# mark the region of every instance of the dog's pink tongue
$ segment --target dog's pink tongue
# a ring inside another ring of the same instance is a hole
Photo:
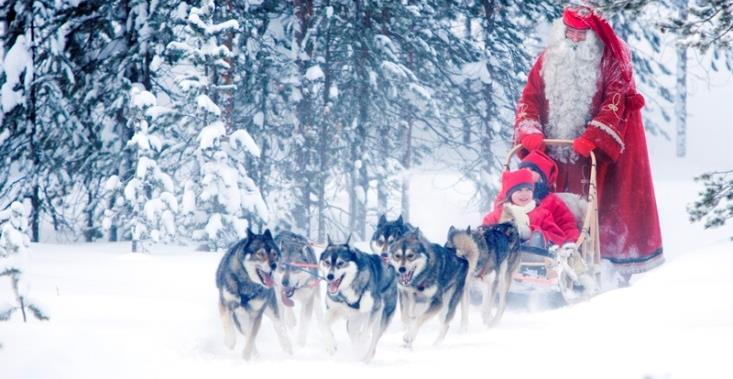
[[[328,289],[330,293],[334,293],[337,292],[340,281],[335,280],[328,283]]]
[[[273,284],[274,284],[273,281],[272,276],[268,273],[266,273],[262,272],[261,276],[264,284],[266,288],[272,288]]]
[[[287,295],[287,291],[288,290],[284,289],[281,291],[281,295],[282,301],[285,306],[292,307],[294,306],[294,301]]]

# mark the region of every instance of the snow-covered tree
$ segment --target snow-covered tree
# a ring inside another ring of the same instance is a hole
[[[163,141],[148,120],[153,120],[157,110],[155,95],[136,86],[131,89],[128,120],[129,118],[134,135],[126,144],[134,158],[135,174],[125,182],[115,175],[108,180],[105,186],[110,192],[121,191],[121,196],[113,196],[118,201],[115,207],[106,211],[104,225],[109,227],[113,218],[128,231],[132,244],[132,252],[145,251],[144,242],[150,240],[154,242],[169,241],[176,233],[175,215],[178,211],[178,202],[176,198],[173,178],[161,169],[157,161],[163,148]]]
[[[0,279],[9,278],[12,286],[15,303],[4,302],[0,304],[0,320],[7,320],[17,311],[21,311],[25,322],[27,318],[26,309],[35,317],[40,320],[47,320],[48,316],[36,300],[29,297],[29,284],[24,274],[27,269],[27,257],[29,253],[30,241],[28,234],[28,221],[25,207],[18,201],[11,203],[10,208],[0,211]]]
[[[188,147],[188,157],[193,158],[184,163],[182,171],[177,174],[181,176],[184,189],[181,210],[183,220],[180,224],[193,239],[202,242],[210,251],[227,247],[236,240],[242,238],[248,225],[247,217],[267,219],[268,211],[257,186],[247,173],[244,155],[260,156],[260,149],[246,130],[229,125],[223,110],[213,99],[223,99],[231,93],[232,84],[219,82],[219,72],[229,70],[233,52],[223,41],[239,28],[239,23],[232,19],[217,20],[216,4],[211,0],[203,0],[200,7],[192,6],[184,18],[179,19],[180,33],[177,39],[168,45],[167,53],[176,74],[176,82],[182,92],[182,96],[173,99],[174,114],[178,117],[174,129],[197,143]]]
[[[703,183],[704,189],[699,194],[700,198],[687,208],[692,222],[705,220],[705,228],[718,227],[723,226],[729,219],[733,218],[733,169],[728,171],[714,172],[706,173],[694,179]]]
[[[30,200],[32,208],[30,231],[32,240],[39,241],[42,215],[50,215],[54,228],[59,229],[64,221],[60,219],[57,209],[65,207],[63,199],[70,191],[73,181],[68,174],[67,164],[74,161],[74,129],[76,124],[71,112],[69,85],[75,81],[74,68],[65,56],[64,44],[70,20],[58,14],[65,4],[54,4],[44,1],[8,1],[0,4],[4,22],[3,45],[9,47],[3,58],[3,69],[0,75],[2,106],[0,120],[5,138],[0,138],[0,156],[7,160],[0,167],[0,188],[5,194],[4,198],[11,201],[26,198]]]

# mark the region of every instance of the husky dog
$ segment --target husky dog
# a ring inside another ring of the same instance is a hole
[[[408,223],[404,222],[401,215],[396,221],[388,221],[384,215],[381,215],[378,222],[377,227],[372,236],[370,242],[370,247],[373,252],[379,253],[385,262],[389,262],[389,246],[407,232],[415,230],[415,227]]]
[[[224,329],[225,343],[230,349],[234,347],[236,340],[234,326],[247,338],[243,354],[244,359],[250,359],[256,351],[255,340],[261,324],[263,312],[267,314],[272,320],[282,347],[287,353],[292,354],[292,349],[285,328],[281,321],[273,285],[272,273],[276,267],[280,252],[268,229],[262,234],[255,234],[247,228],[247,237],[233,245],[223,257],[218,267],[216,275],[216,285],[219,291],[219,310]]]
[[[506,307],[506,298],[514,273],[519,266],[520,260],[519,248],[521,240],[516,227],[509,222],[488,226],[481,226],[472,231],[470,227],[465,230],[458,230],[452,226],[449,230],[446,246],[455,248],[458,255],[467,258],[469,266],[469,281],[477,283],[482,291],[482,318],[485,326],[493,326],[499,321]]]
[[[404,294],[401,310],[404,315],[403,319],[407,320],[407,331],[403,339],[406,348],[411,346],[421,325],[441,310],[442,329],[435,343],[439,343],[444,339],[456,310],[457,305],[463,295],[468,267],[468,262],[456,255],[455,250],[449,249],[436,244],[432,244],[416,229],[405,234],[390,246],[390,254],[391,264],[396,267],[399,274],[398,286]]]
[[[383,263],[378,256],[362,252],[348,244],[333,244],[329,237],[328,245],[320,257],[320,269],[327,282],[326,313],[325,321],[327,328],[327,350],[331,353],[335,352],[336,345],[331,326],[340,317],[347,319],[347,330],[351,340],[357,343],[364,332],[371,333],[369,346],[363,360],[368,361],[372,359],[375,353],[377,343],[388,326],[396,308],[396,274],[393,268]]]
[[[300,346],[305,345],[308,327],[314,311],[317,323],[322,324],[323,318],[322,311],[319,305],[321,296],[320,291],[318,271],[318,264],[315,253],[308,240],[304,237],[289,231],[280,231],[274,240],[281,252],[276,274],[276,285],[279,289],[279,297],[283,305],[282,309],[286,323],[292,328],[295,324],[295,316],[293,310],[295,304],[294,299],[303,305],[300,312],[300,327],[297,341]]]

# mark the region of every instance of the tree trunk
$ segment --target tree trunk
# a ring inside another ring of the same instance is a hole
[[[317,210],[318,214],[317,227],[317,241],[324,241],[326,236],[326,212],[327,204],[325,196],[325,191],[329,167],[329,148],[331,137],[329,132],[330,120],[330,89],[333,79],[333,74],[331,70],[331,31],[330,23],[326,28],[325,45],[325,57],[322,67],[324,73],[323,102],[324,109],[322,113],[321,120],[318,124],[319,132],[318,142],[320,147],[318,152],[319,170],[318,174],[319,178],[315,183],[315,190],[317,197]],[[330,1],[326,1],[325,6],[330,6]]]
[[[302,135],[302,139],[296,147],[295,162],[297,169],[294,178],[297,183],[299,200],[295,205],[293,213],[297,227],[303,229],[306,235],[310,237],[311,231],[310,219],[312,183],[314,179],[309,171],[312,155],[310,151],[312,139],[309,135],[312,129],[312,104],[307,86],[303,85],[309,63],[301,58],[301,49],[305,49],[306,53],[310,56],[307,41],[304,41],[308,31],[313,13],[313,0],[294,0],[295,14],[298,21],[295,37],[298,52],[296,60],[301,79],[298,89],[302,95],[296,106],[297,132]]]
[[[402,163],[405,173],[402,177],[401,194],[401,214],[405,222],[410,222],[410,183],[411,177],[410,173],[412,156],[412,131],[413,125],[412,121],[408,119],[407,129],[405,135],[405,152],[402,158]]]
[[[496,112],[496,105],[493,97],[494,91],[492,82],[483,84],[482,91],[486,107],[481,114],[481,134],[479,138],[481,156],[483,160],[480,166],[480,181],[479,185],[480,205],[479,207],[481,211],[488,211],[491,206],[492,198],[494,194],[488,180],[491,176],[494,170],[494,155],[492,149],[492,144],[494,137],[494,133],[492,125],[493,120],[492,117]],[[495,12],[495,0],[483,0],[482,4],[485,14],[485,18],[482,22],[484,35],[484,41],[489,41],[493,32]],[[487,59],[486,66],[488,72],[493,72],[490,61]]]
[[[676,128],[676,155],[679,157],[685,157],[686,153],[686,131],[687,109],[686,105],[687,93],[687,48],[678,43],[676,48],[677,56],[676,83],[675,106]],[[679,16],[681,20],[686,20],[688,13],[688,0],[678,0],[679,4]]]
[[[350,216],[349,229],[361,240],[365,239],[366,229],[366,205],[368,186],[368,176],[365,162],[363,160],[368,128],[367,127],[370,100],[369,85],[369,77],[366,67],[368,60],[368,49],[364,40],[360,40],[354,49],[355,53],[353,63],[357,73],[358,80],[356,96],[358,103],[357,120],[354,140],[352,144],[351,157],[352,163],[350,189]],[[371,29],[369,15],[364,7],[363,0],[356,0],[355,25],[360,25],[364,31]],[[369,34],[368,31],[361,35]]]
[[[28,129],[30,145],[30,153],[32,157],[32,168],[31,172],[33,176],[32,180],[31,199],[32,212],[31,215],[31,233],[33,242],[40,242],[41,207],[41,200],[40,196],[41,192],[39,180],[40,180],[42,167],[41,156],[41,147],[38,140],[37,125],[37,108],[36,87],[33,82],[33,78],[30,78],[28,88],[29,92],[28,107]],[[29,13],[30,39],[29,44],[31,52],[31,63],[35,73],[36,63],[36,56],[34,14],[31,1],[30,5],[31,9]]]
[[[216,91],[222,93],[221,98],[223,105],[222,120],[228,133],[231,133],[233,126],[233,109],[234,103],[232,95],[234,91],[232,87],[235,66],[233,58],[227,57],[223,60],[228,63],[229,67],[221,70],[223,72],[220,82],[227,87],[227,91]],[[230,31],[225,34],[223,44],[231,51],[233,51],[233,43],[234,33]],[[228,10],[228,14],[233,14],[234,11],[232,1],[228,0],[226,5]]]
[[[469,114],[469,106],[467,103],[464,107],[464,117],[462,117],[462,122],[463,126],[462,131],[462,140],[465,145],[469,145],[471,142],[471,124],[466,116]],[[466,17],[464,25],[464,38],[467,40],[471,40],[472,36],[471,26],[472,18]]]

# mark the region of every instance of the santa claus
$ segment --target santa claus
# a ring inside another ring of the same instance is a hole
[[[565,8],[562,18],[553,24],[547,48],[539,57],[530,72],[517,109],[515,127],[515,142],[520,143],[528,150],[545,150],[543,138],[573,139],[572,147],[547,147],[548,152],[559,164],[559,172],[556,185],[557,191],[583,193],[588,184],[589,162],[588,156],[592,150],[598,158],[597,182],[602,257],[614,265],[627,279],[631,274],[647,271],[663,262],[661,235],[641,113],[645,99],[636,91],[628,47],[618,38],[608,23],[588,7]]]

